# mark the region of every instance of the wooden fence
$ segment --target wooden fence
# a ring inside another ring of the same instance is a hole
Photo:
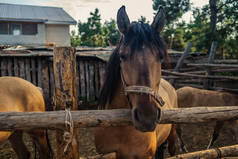
[[[52,105],[52,100],[54,89],[53,61],[53,53],[40,54],[36,53],[37,54],[0,54],[0,76],[15,76],[20,77],[27,80],[40,87],[43,88],[44,95],[47,105]],[[83,56],[77,55],[76,59],[77,61],[76,72],[77,70],[77,89],[80,100],[91,101],[97,99],[99,92],[101,86],[103,82],[103,77],[105,70],[106,62],[97,57],[91,56]],[[51,110],[51,107],[47,108]]]
[[[231,74],[236,73],[238,74],[238,60],[216,60],[214,55],[215,51],[215,47],[212,47],[211,52],[213,52],[212,56],[207,56],[206,54],[198,53],[189,53],[189,49],[191,48],[191,44],[188,44],[188,47],[183,54],[179,52],[169,51],[171,69],[162,70],[163,74],[163,77],[173,83],[176,88],[179,88],[183,86],[189,86],[208,89],[217,89],[238,92],[238,84],[234,85],[234,81],[238,81],[238,77],[221,75],[230,72]],[[36,50],[30,51],[26,50],[22,51],[0,51],[0,76],[17,76],[25,79],[42,88],[43,88],[44,95],[49,111],[51,109],[54,86],[53,63],[53,55],[52,51],[42,51]],[[79,101],[92,101],[96,100],[99,94],[100,88],[103,83],[103,77],[105,70],[107,60],[95,56],[99,54],[101,55],[106,53],[107,59],[112,50],[104,49],[83,49],[77,51],[77,65],[76,69],[77,73],[77,89],[79,97]]]
[[[192,44],[189,42],[187,48],[177,61],[178,61],[174,69],[162,70],[163,77],[168,80],[177,88],[185,86],[189,86],[197,88],[206,89],[227,91],[231,92],[238,93],[238,76],[237,78],[238,72],[238,61],[233,59],[223,60],[215,59],[216,51],[216,42],[213,42],[210,51],[209,55],[207,57],[197,61],[191,62],[187,62],[186,59],[192,54],[188,54]]]

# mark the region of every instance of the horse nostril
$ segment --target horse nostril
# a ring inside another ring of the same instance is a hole
[[[138,109],[135,109],[134,112],[134,119],[139,122]]]

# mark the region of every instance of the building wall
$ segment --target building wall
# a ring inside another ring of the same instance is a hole
[[[70,40],[69,25],[58,25],[50,24],[46,24],[46,42],[49,43],[54,43],[58,46],[70,46]]]
[[[37,24],[38,33],[35,35],[0,35],[0,45],[45,45],[46,41],[45,26],[45,24]]]

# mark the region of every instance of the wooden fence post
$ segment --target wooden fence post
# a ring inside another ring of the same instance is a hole
[[[214,58],[215,56],[217,43],[213,41],[211,47],[208,59],[208,63],[211,64],[214,62]],[[204,86],[203,84],[204,89],[210,89],[212,84],[212,81],[208,79],[205,79],[204,82]],[[206,73],[207,76],[212,75],[211,68],[207,68]]]
[[[69,47],[57,47],[55,48],[54,49],[54,58],[53,62],[54,72],[54,85],[55,85],[53,102],[54,108],[54,110],[64,110],[69,108],[72,110],[77,110],[78,105],[77,104],[77,97],[76,76],[76,52],[75,48]],[[73,132],[74,136],[72,141],[67,148],[66,152],[64,152],[64,149],[67,144],[63,138],[64,132],[60,131],[56,131],[56,137],[57,155],[57,159],[78,159],[79,157],[78,150],[78,139],[77,141],[78,133],[78,129],[74,129]]]
[[[179,59],[177,63],[175,69],[174,67],[174,72],[179,72],[179,70],[182,65],[184,60],[187,56],[188,55],[190,50],[192,46],[192,44],[190,41],[187,46],[187,47],[184,52]],[[174,85],[175,79],[171,79],[171,80],[168,81],[173,85]]]

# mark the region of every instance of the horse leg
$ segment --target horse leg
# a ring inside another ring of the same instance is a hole
[[[214,144],[214,143],[218,137],[221,129],[222,129],[223,125],[224,125],[224,121],[217,121],[213,131],[213,134],[208,146],[207,145],[207,149],[210,149]]]
[[[172,126],[170,134],[168,138],[168,149],[170,156],[174,156],[176,151],[176,144],[175,146],[177,137],[176,130],[176,125],[174,124],[172,124]]]
[[[0,143],[1,143],[7,140],[12,133],[13,132],[7,131],[0,131]]]
[[[181,126],[182,125],[178,124],[176,126],[176,131],[180,146],[180,150],[181,149],[183,153],[187,153],[188,151],[183,141],[182,136],[182,131]]]
[[[16,153],[19,159],[29,159],[30,157],[30,153],[25,145],[23,141],[23,132],[21,131],[15,131],[9,138],[10,144],[11,142],[12,147]]]
[[[164,157],[164,151],[166,148],[167,140],[159,146],[156,151],[155,158],[156,159],[163,159]]]
[[[36,144],[39,151],[39,153],[40,159],[51,159],[52,157],[52,152],[50,144],[47,138],[48,137],[47,134],[47,130],[37,129],[39,130],[31,130],[27,132],[30,135],[34,142]]]

